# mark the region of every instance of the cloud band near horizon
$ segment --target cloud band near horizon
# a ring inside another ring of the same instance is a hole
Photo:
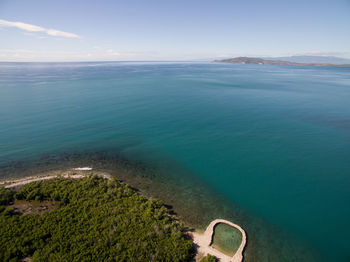
[[[80,38],[82,37],[76,34],[62,31],[54,29],[46,29],[46,28],[34,25],[21,22],[13,22],[5,20],[0,19],[0,27],[13,27],[29,32],[39,32],[44,33],[48,35],[57,37],[76,38]]]

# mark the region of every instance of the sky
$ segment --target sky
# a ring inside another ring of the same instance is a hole
[[[154,61],[173,60],[185,61],[242,56],[255,56],[272,57],[298,55],[318,55],[350,58],[350,0],[222,0],[65,0],[0,0],[0,61],[101,61],[150,60]]]

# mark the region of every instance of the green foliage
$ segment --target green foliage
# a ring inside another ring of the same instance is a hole
[[[208,255],[204,257],[199,261],[202,262],[217,262],[217,261],[216,257],[209,254]]]
[[[171,220],[168,215],[167,210],[159,200],[148,200],[135,192],[128,186],[116,180],[108,180],[95,176],[74,180],[59,178],[51,180],[30,183],[22,187],[20,191],[15,194],[15,199],[30,200],[52,200],[59,201],[59,208],[46,212],[41,215],[18,215],[7,209],[0,214],[0,261],[17,261],[25,257],[31,257],[33,262],[38,261],[187,261],[193,259],[193,246],[191,241],[185,239],[182,225]],[[7,193],[1,189],[0,199],[5,198]]]
[[[4,205],[8,205],[9,203],[13,201],[14,192],[13,191],[9,189],[5,189],[4,187],[0,187],[0,206]]]

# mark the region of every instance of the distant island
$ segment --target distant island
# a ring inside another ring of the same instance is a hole
[[[258,64],[279,65],[300,66],[322,66],[341,67],[350,67],[350,64],[341,64],[321,63],[301,63],[289,61],[277,60],[269,60],[260,58],[252,57],[237,57],[235,58],[225,59],[219,60],[215,60],[212,62],[219,63],[223,63],[244,64]]]

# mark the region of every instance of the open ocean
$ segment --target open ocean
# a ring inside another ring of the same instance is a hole
[[[124,179],[149,194],[163,199],[190,225],[203,228],[214,218],[226,218],[241,225],[248,233],[248,244],[245,254],[246,262],[285,261],[350,261],[349,237],[350,229],[350,68],[196,63],[106,62],[102,63],[0,63],[0,179],[23,176],[28,173],[58,165],[72,165],[84,164],[107,169],[114,164],[121,170],[127,170],[128,176]]]

